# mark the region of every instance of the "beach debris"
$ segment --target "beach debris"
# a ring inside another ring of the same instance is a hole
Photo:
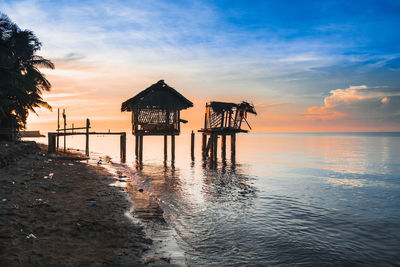
[[[92,207],[96,206],[96,202],[97,201],[94,200],[90,201],[90,204],[88,204]]]
[[[27,239],[34,238],[32,239],[37,239],[37,237],[32,233],[27,236],[26,237]],[[21,228],[21,230],[22,230],[22,229]]]
[[[101,165],[102,163],[102,159],[100,159],[97,163],[97,165]]]
[[[49,175],[47,176],[42,177],[45,179],[52,179],[54,175],[54,173],[49,173]]]
[[[7,201],[6,197],[5,199],[4,197],[2,200],[3,203],[6,203]]]
[[[47,201],[43,199],[39,198],[40,199],[35,199],[33,203],[33,206],[49,206],[48,201]]]
[[[145,191],[141,188],[137,191],[141,192]]]
[[[166,257],[160,257],[160,259],[168,263],[170,263],[171,259],[172,258]]]
[[[69,166],[73,166],[75,164],[71,163],[68,163]]]

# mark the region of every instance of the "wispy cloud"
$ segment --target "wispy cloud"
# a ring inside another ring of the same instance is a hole
[[[140,67],[148,70],[180,73],[191,77],[213,73],[214,78],[225,77],[224,81],[238,77],[238,73],[248,79],[264,77],[274,77],[307,71],[332,64],[343,58],[329,54],[339,45],[316,39],[309,40],[269,38],[268,30],[258,31],[245,31],[230,23],[212,5],[190,2],[182,6],[171,2],[159,1],[134,2],[130,4],[114,2],[75,3],[69,6],[53,3],[47,7],[44,3],[37,1],[26,1],[1,5],[2,9],[24,28],[33,28],[44,43],[43,54],[56,60],[77,60],[105,65],[117,64],[136,69]],[[60,59],[60,52],[66,56]]]
[[[297,12],[297,4],[293,3],[276,12],[274,5],[251,4],[237,2],[226,5],[221,2],[175,1],[152,0],[148,1],[44,1],[33,0],[16,1],[0,0],[0,9],[22,28],[32,29],[43,43],[41,55],[54,61],[57,70],[43,70],[53,85],[53,91],[48,96],[54,105],[69,103],[74,106],[91,105],[102,97],[123,100],[160,79],[164,79],[187,96],[200,99],[246,99],[255,101],[259,109],[285,110],[286,121],[298,119],[298,106],[309,107],[303,114],[303,118],[324,120],[341,119],[358,116],[364,119],[365,115],[360,110],[376,102],[380,105],[370,118],[382,117],[389,110],[396,114],[395,104],[397,99],[386,90],[371,90],[372,86],[384,83],[390,84],[398,93],[400,79],[398,74],[400,54],[394,49],[388,49],[387,42],[398,43],[389,38],[370,36],[358,19],[357,14],[341,19],[335,14],[341,14],[342,10],[316,10],[323,12],[316,19]],[[349,84],[370,84],[368,88],[352,88],[332,90],[321,106],[314,105],[316,96],[327,95],[331,88],[344,88]],[[107,105],[109,109],[119,111],[120,102],[114,100]],[[52,94],[65,94],[66,102],[55,101],[57,97],[51,98]],[[96,100],[83,103],[82,99],[89,96]],[[100,114],[102,107],[93,105],[96,114]],[[294,103],[292,110],[282,103]],[[331,20],[325,17],[333,13]]]

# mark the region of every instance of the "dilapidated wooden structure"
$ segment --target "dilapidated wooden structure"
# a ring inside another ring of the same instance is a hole
[[[175,156],[175,135],[180,135],[180,122],[184,123],[188,122],[180,117],[180,111],[192,107],[193,103],[187,99],[173,88],[167,85],[163,80],[161,80],[142,91],[135,96],[122,103],[121,112],[125,111],[132,112],[132,132],[135,136],[135,153],[141,162],[143,155],[143,136],[150,135],[155,135],[164,136],[164,157],[167,158],[167,136],[171,136],[171,156],[173,160]]]
[[[64,137],[64,150],[63,148],[64,154],[67,150],[66,143],[66,136],[86,135],[86,139],[85,152],[86,156],[89,156],[89,135],[120,135],[120,158],[121,162],[126,163],[126,132],[111,132],[110,130],[107,132],[90,132],[91,126],[90,120],[86,119],[86,127],[74,127],[73,122],[71,128],[67,128],[67,116],[64,108],[62,115],[64,123],[63,122],[64,127],[60,129],[60,109],[58,109],[57,130],[56,132],[48,132],[48,153],[58,153],[60,144],[59,137]],[[82,131],[79,130],[86,130]]]
[[[216,162],[217,158],[217,150],[218,136],[222,136],[221,147],[222,158],[225,159],[226,155],[226,136],[231,135],[231,159],[234,161],[236,149],[236,133],[246,133],[248,130],[241,129],[244,121],[251,130],[251,127],[247,120],[247,113],[257,114],[253,105],[244,101],[238,104],[225,102],[218,102],[214,101],[206,104],[206,108],[204,124],[204,128],[199,130],[202,134],[202,147],[203,157],[207,158],[210,151],[210,158],[212,162]],[[207,136],[209,137],[207,142]]]

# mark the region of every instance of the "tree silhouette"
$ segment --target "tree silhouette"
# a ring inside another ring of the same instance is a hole
[[[41,44],[39,40],[31,30],[22,30],[4,14],[0,12],[0,129],[11,129],[18,131],[25,128],[29,111],[36,113],[35,108],[44,107],[51,110],[51,106],[43,100],[41,96],[43,91],[49,91],[51,88],[51,84],[40,71],[38,67],[54,68],[54,64],[49,60],[37,55],[36,52],[40,50]]]

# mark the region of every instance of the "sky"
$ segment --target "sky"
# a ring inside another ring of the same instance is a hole
[[[182,127],[185,132],[202,128],[205,103],[209,101],[250,102],[255,105],[258,115],[247,118],[255,132],[324,132],[347,131],[400,131],[400,1],[339,1],[265,1],[160,1],[156,0],[142,1],[0,1],[0,11],[6,14],[23,29],[31,29],[44,44],[39,54],[55,62],[56,70],[42,70],[52,84],[52,91],[44,94],[44,99],[53,106],[53,111],[38,110],[39,117],[30,114],[27,129],[48,131],[56,128],[57,108],[66,108],[68,124],[83,125],[85,118],[89,118],[96,129],[130,130],[130,113],[120,113],[121,103],[162,79],[194,103],[194,107],[183,112],[181,117],[190,121]]]

